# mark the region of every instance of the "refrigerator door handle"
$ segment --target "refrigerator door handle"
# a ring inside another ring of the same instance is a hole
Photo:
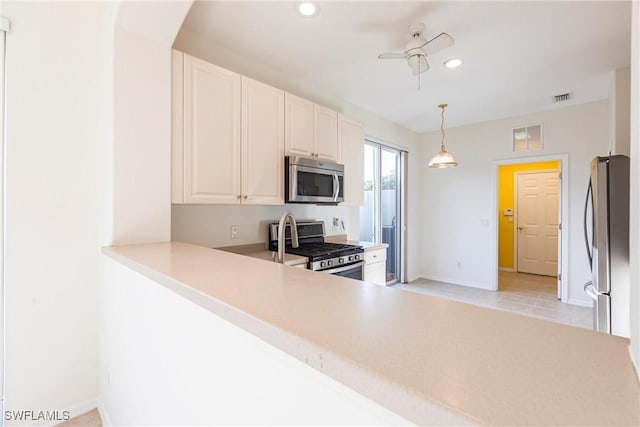
[[[592,188],[591,179],[590,179],[586,194],[584,212],[584,234],[585,244],[589,261],[590,267],[593,268],[593,258],[589,240],[588,235],[587,214],[590,197],[592,194]],[[592,204],[592,219],[593,217],[593,202]],[[585,289],[586,291],[586,284]],[[588,283],[591,284],[591,282]]]

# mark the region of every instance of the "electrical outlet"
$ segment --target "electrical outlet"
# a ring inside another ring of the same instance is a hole
[[[230,229],[231,235],[231,239],[238,239],[239,237],[239,226],[237,225],[231,225]]]
[[[337,217],[333,217],[333,227],[338,227],[340,224],[340,219]]]

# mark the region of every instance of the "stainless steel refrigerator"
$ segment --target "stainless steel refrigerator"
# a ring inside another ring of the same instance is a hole
[[[590,181],[585,202],[584,223],[585,240],[591,271],[591,281],[584,285],[585,292],[594,300],[594,330],[620,336],[629,337],[630,320],[629,233],[630,164],[629,157],[621,155],[597,157],[592,160]]]

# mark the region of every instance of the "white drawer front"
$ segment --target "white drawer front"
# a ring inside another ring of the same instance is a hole
[[[386,259],[387,248],[377,249],[379,250],[370,251],[366,251],[364,254],[365,263],[368,264],[380,262],[385,261]]]

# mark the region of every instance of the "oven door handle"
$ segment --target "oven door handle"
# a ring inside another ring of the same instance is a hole
[[[340,185],[338,176],[337,172],[334,171],[333,174],[334,191],[333,200],[336,202],[340,191]]]
[[[329,269],[323,270],[319,270],[319,272],[332,274],[337,273],[343,272],[349,270],[359,267],[362,267],[365,263],[365,261],[361,261],[359,262],[350,264],[345,266]]]

